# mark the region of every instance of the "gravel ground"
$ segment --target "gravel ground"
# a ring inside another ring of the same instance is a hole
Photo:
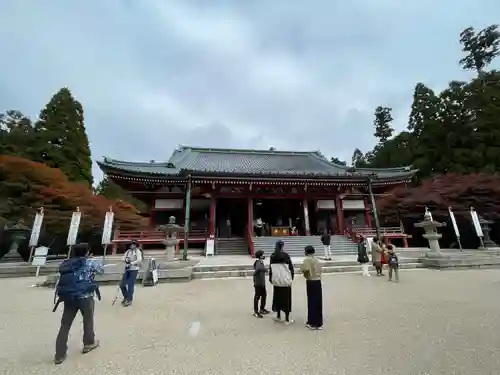
[[[244,374],[253,375],[274,374],[334,374],[449,375],[500,374],[500,270],[442,271],[402,271],[400,284],[390,283],[384,278],[343,275],[326,276],[324,280],[325,330],[316,332],[307,331],[303,326],[305,313],[305,282],[298,277],[293,289],[293,313],[296,323],[288,327],[275,322],[270,317],[260,320],[251,317],[252,289],[251,280],[203,280],[179,284],[164,284],[151,288],[138,287],[134,307],[125,309],[110,304],[116,289],[108,285],[102,289],[103,301],[96,304],[96,333],[101,342],[101,348],[84,356],[79,353],[81,346],[81,319],[77,318],[70,338],[68,360],[58,367],[52,363],[55,337],[62,312],[52,313],[52,290],[30,287],[35,279],[1,279],[2,303],[0,307],[0,374],[95,374],[204,374]]]

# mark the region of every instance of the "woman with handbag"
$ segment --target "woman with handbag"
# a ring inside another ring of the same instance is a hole
[[[276,320],[281,322],[281,312],[283,312],[285,316],[285,324],[290,324],[294,322],[290,318],[292,298],[292,292],[291,287],[294,276],[294,268],[290,257],[283,249],[285,243],[281,240],[277,242],[276,241],[275,250],[270,258],[269,281],[273,286],[273,293],[272,310],[277,313]]]

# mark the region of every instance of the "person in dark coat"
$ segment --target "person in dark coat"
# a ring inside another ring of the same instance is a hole
[[[276,320],[281,322],[281,312],[283,312],[285,316],[285,324],[290,324],[294,321],[290,319],[290,315],[292,302],[292,292],[291,287],[294,277],[294,268],[290,256],[283,250],[284,242],[280,240],[276,243],[274,251],[270,258],[269,278],[270,282],[273,286],[273,293],[272,310],[277,313]]]
[[[323,245],[324,249],[324,255],[326,260],[331,260],[331,236],[326,229],[321,237],[321,241]]]
[[[321,330],[323,327],[323,310],[322,287],[321,276],[322,266],[318,259],[314,256],[315,252],[314,246],[305,246],[305,253],[306,257],[302,265],[302,273],[306,280],[307,302],[307,308],[308,312],[307,317],[306,327],[312,330]]]
[[[366,240],[364,241],[360,241],[358,244],[358,255],[357,260],[359,264],[360,262],[362,269],[362,275],[365,276],[370,276],[369,269],[369,260],[367,252],[367,248],[368,244]]]
[[[258,318],[263,318],[263,315],[267,314],[270,312],[265,308],[267,295],[265,273],[266,275],[266,268],[264,264],[264,253],[261,249],[255,253],[256,260],[254,263],[254,271],[253,275],[254,287],[255,292],[254,295],[254,316]],[[260,302],[260,310],[259,307],[259,300]]]

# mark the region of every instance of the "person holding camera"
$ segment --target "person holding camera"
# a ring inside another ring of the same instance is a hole
[[[125,308],[132,304],[134,291],[137,278],[143,259],[142,255],[142,251],[138,248],[136,240],[131,242],[129,249],[125,253],[123,259],[125,263],[125,268],[122,279],[120,284],[120,288],[123,296],[122,304]]]

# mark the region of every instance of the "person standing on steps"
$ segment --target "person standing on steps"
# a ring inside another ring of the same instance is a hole
[[[253,277],[255,293],[254,294],[254,316],[258,318],[264,318],[262,317],[270,312],[265,308],[267,296],[266,285],[266,277],[265,279],[266,269],[264,263],[264,253],[261,249],[255,253],[256,262],[255,260],[254,265],[254,270]],[[259,300],[260,302],[260,310],[259,307]]]
[[[306,327],[312,330],[321,330],[323,327],[323,310],[322,287],[321,276],[322,266],[318,259],[314,256],[315,252],[314,246],[305,246],[305,253],[306,257],[302,265],[302,273],[306,280],[307,302],[307,311],[308,309]]]
[[[383,250],[381,244],[381,243],[378,237],[374,237],[372,242],[371,249],[371,255],[374,268],[375,267],[377,274],[377,276],[383,276],[382,269],[382,256]]]
[[[67,355],[67,344],[69,332],[77,313],[80,312],[83,319],[83,348],[82,353],[85,354],[99,347],[99,341],[95,339],[94,326],[94,313],[95,303],[94,296],[98,291],[98,287],[94,280],[95,274],[102,274],[104,271],[103,265],[94,259],[88,259],[89,247],[85,242],[72,247],[72,257],[62,262],[59,268],[60,277],[56,289],[58,299],[53,311],[55,311],[61,302],[64,304],[60,327],[56,340],[56,351],[54,361],[56,365],[62,364],[65,360]]]
[[[120,285],[120,287],[123,297],[121,304],[125,307],[131,306],[132,304],[136,281],[143,260],[142,251],[138,247],[137,241],[133,240],[129,248],[125,253],[123,259],[125,263],[125,268]]]
[[[326,260],[331,260],[331,236],[326,229],[325,229],[321,237],[321,241],[323,245],[324,249],[324,256]]]
[[[294,277],[294,268],[290,257],[283,249],[285,243],[281,240],[276,242],[275,250],[270,258],[269,278],[270,282],[273,286],[273,293],[272,310],[277,313],[276,320],[281,322],[281,312],[285,313],[285,324],[290,324],[294,321],[290,319],[290,315],[292,302],[292,291],[291,287]]]

